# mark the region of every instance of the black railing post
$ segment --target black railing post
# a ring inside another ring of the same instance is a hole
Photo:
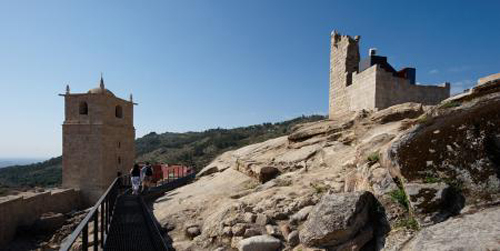
[[[84,227],[82,233],[82,250],[88,250],[88,222]]]
[[[110,202],[112,201],[108,200],[107,201],[107,213],[106,211],[107,215],[106,217],[108,228],[110,224],[110,216],[111,206]]]
[[[96,211],[93,217],[94,217],[94,223],[93,236],[94,240],[93,245],[93,250],[96,251],[98,250],[99,241],[98,234],[99,229],[98,226],[98,212]]]
[[[100,207],[100,221],[101,237],[101,246],[103,249],[104,245],[104,235],[105,231],[104,222],[104,204],[101,204]]]
[[[105,210],[105,225],[106,235],[108,232],[108,214],[109,216],[108,209],[108,204],[109,196],[107,196],[104,202]]]

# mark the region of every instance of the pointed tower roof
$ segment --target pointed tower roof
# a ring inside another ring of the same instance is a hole
[[[99,87],[94,88],[88,91],[89,94],[103,94],[113,96],[115,95],[112,92],[105,88],[102,72],[101,75],[99,82]]]
[[[103,75],[101,71],[100,83],[99,86],[101,89],[105,89],[104,80],[103,79]]]

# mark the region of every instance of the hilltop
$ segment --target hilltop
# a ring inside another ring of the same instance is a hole
[[[260,142],[290,133],[293,126],[302,123],[322,120],[325,116],[317,115],[310,116],[303,116],[282,122],[274,123],[266,123],[230,129],[212,129],[201,132],[193,132],[177,133],[167,132],[159,134],[154,132],[148,134],[143,137],[136,139],[136,160],[141,161],[160,162],[172,164],[181,164],[195,167],[196,169],[200,169],[205,166],[217,156],[226,151],[231,150],[251,144]],[[62,157],[57,157],[43,162],[27,165],[17,165],[0,169],[0,189],[5,190],[1,187],[53,187],[61,184],[62,174]]]

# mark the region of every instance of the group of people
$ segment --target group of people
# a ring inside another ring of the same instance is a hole
[[[146,162],[144,166],[141,168],[136,162],[130,172],[131,177],[132,191],[134,195],[140,194],[139,193],[141,186],[141,182],[142,184],[142,190],[143,192],[147,190],[152,184],[153,173],[153,169],[149,162]]]

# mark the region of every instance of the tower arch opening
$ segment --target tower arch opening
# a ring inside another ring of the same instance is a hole
[[[123,118],[123,110],[121,106],[119,105],[118,104],[115,108],[115,117],[118,118]]]
[[[83,101],[81,103],[80,101],[79,108],[79,114],[82,115],[87,115],[88,113],[88,106],[87,102]]]

